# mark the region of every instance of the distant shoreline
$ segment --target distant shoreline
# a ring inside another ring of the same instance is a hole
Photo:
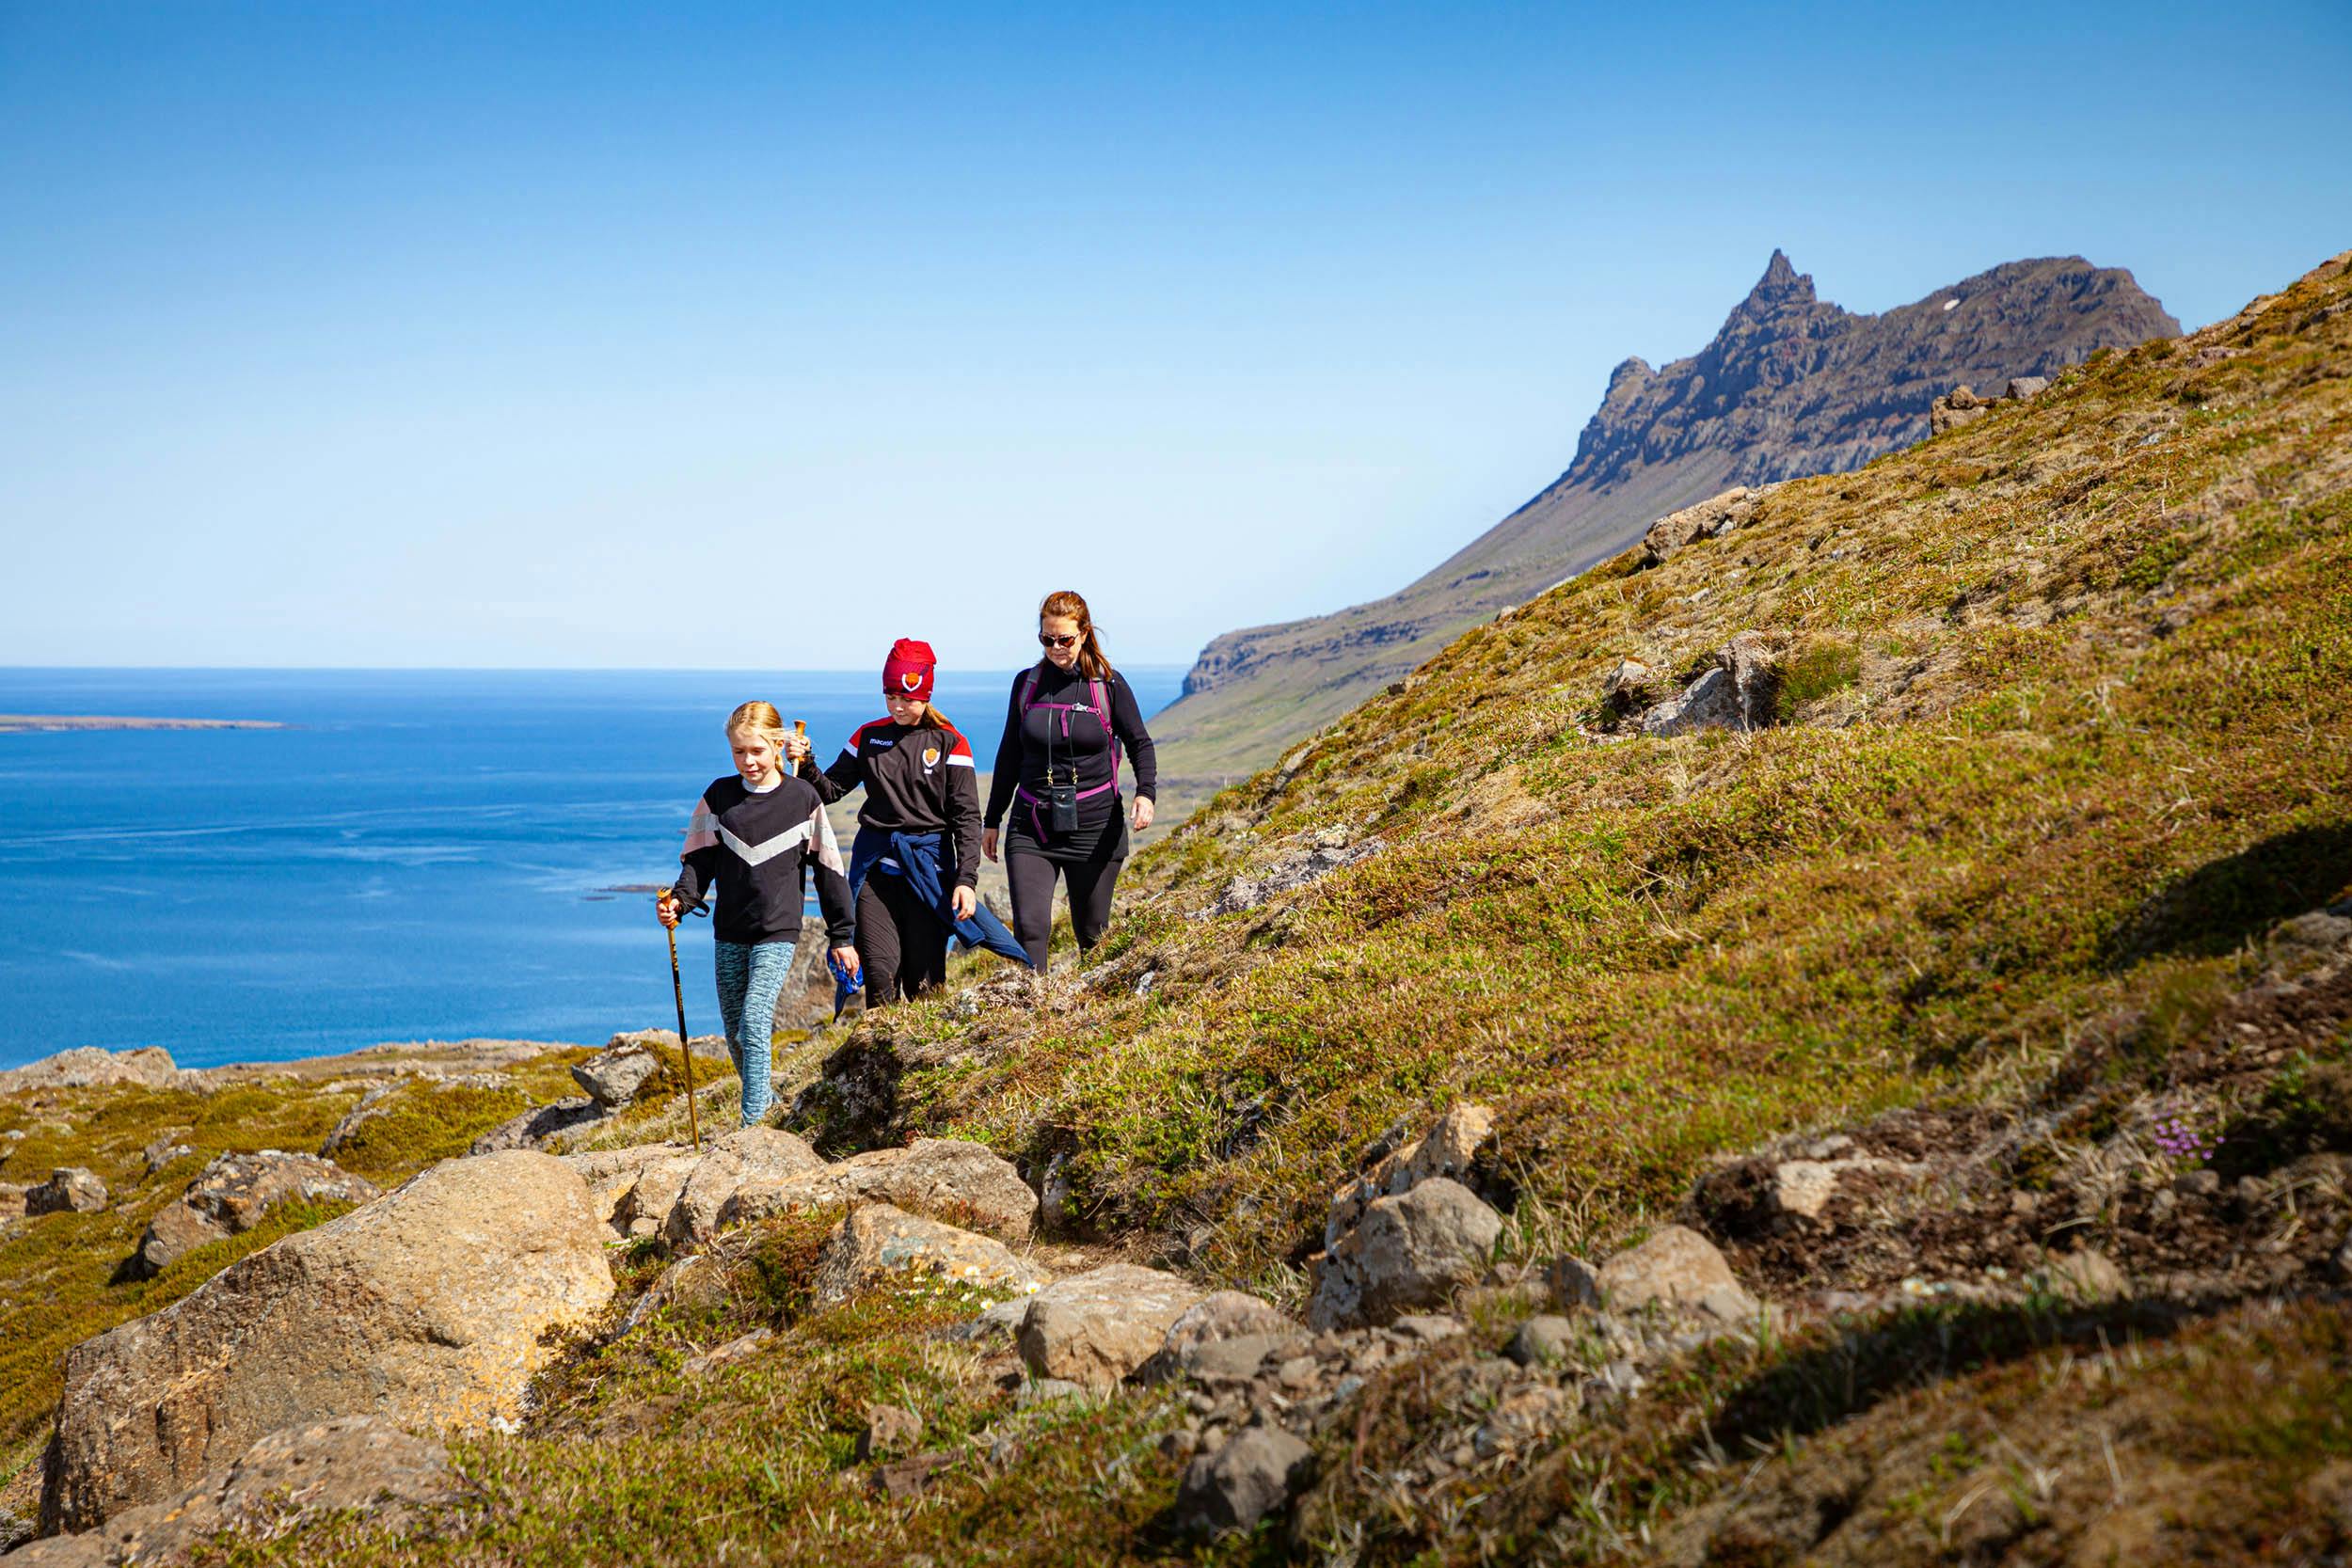
[[[0,714],[0,734],[144,730],[176,730],[284,729],[288,725],[273,721],[33,714]]]

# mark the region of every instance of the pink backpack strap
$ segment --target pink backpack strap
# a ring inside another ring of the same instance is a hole
[[[1089,686],[1096,716],[1104,728],[1113,761],[1112,787],[1115,791],[1119,785],[1121,751],[1114,725],[1106,684],[1099,678],[1089,677]]]

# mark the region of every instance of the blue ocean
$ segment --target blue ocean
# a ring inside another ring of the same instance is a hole
[[[736,703],[761,696],[807,724],[821,759],[881,709],[875,673],[188,671],[0,669],[0,712],[273,721],[283,729],[0,734],[0,1068],[75,1046],[165,1046],[183,1066],[284,1059],[396,1040],[497,1037],[599,1042],[614,1030],[671,1024],[668,954],[645,895],[612,890],[670,880],[687,814],[701,787],[731,768],[721,722]],[[983,769],[992,762],[1011,673],[941,673],[934,701],[970,734]],[[691,920],[681,931],[690,1028],[714,1028],[707,923]],[[1180,667],[1126,670],[1147,714],[1177,695]],[[846,837],[855,799],[835,814]]]

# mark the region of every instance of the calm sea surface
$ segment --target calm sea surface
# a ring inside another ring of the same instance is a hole
[[[737,702],[763,696],[808,724],[821,758],[881,708],[875,673],[0,670],[0,711],[274,720],[285,730],[0,735],[0,1068],[75,1046],[164,1045],[184,1066],[296,1057],[390,1040],[479,1037],[599,1041],[614,1030],[672,1022],[667,953],[644,895],[611,894],[613,886],[668,881],[688,812],[703,784],[732,768],[720,724]],[[983,769],[992,760],[1010,673],[941,676],[936,700],[972,736]],[[714,1028],[707,921],[681,929],[691,1027]],[[1145,666],[1126,671],[1147,713],[1176,696],[1182,669]]]

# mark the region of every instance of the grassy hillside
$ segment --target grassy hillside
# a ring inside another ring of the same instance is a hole
[[[2227,973],[2267,923],[2341,896],[2352,881],[2352,756],[2342,744],[2352,653],[2352,314],[2340,261],[2215,330],[2099,358],[2041,398],[1850,474],[1795,483],[1772,494],[1756,523],[1642,572],[1629,552],[1480,630],[1207,808],[1136,867],[1117,930],[1082,987],[971,1030],[944,1006],[899,1016],[902,1125],[973,1132],[1040,1164],[1062,1155],[1089,1224],[1152,1229],[1171,1251],[1225,1278],[1279,1284],[1329,1187],[1389,1122],[1470,1094],[1502,1103],[1511,1174],[1568,1242],[1616,1234],[1677,1199],[1705,1153],[1779,1131],[1940,1096],[2005,1093],[2056,1063],[2081,1024],[2136,997]],[[1623,657],[1681,673],[1750,628],[1782,650],[1788,722],[1756,734],[1649,738],[1605,735],[1600,678]],[[1379,852],[1251,913],[1199,919],[1232,876],[1276,863],[1333,832]]]
[[[1475,1307],[1470,1333],[1375,1377],[1317,1444],[1321,1478],[1291,1528],[1204,1548],[1167,1533],[1184,1403],[1172,1390],[1023,1407],[1004,1352],[930,1332],[972,1307],[918,1293],[813,1313],[803,1283],[821,1221],[752,1227],[726,1241],[727,1299],[572,1354],[524,1432],[462,1446],[474,1500],[427,1533],[393,1541],[347,1519],[239,1550],[272,1561],[2292,1561],[2352,1544],[2352,1351],[2327,1271],[2352,1212],[2352,979],[2296,992],[2281,921],[2352,895],[2352,254],[2211,330],[2094,359],[2042,396],[1863,469],[1777,489],[1753,523],[1645,569],[1625,556],[1473,632],[1140,856],[1107,945],[1025,1003],[1017,984],[972,986],[851,1034],[807,1101],[809,1125],[836,1148],[928,1132],[981,1137],[1060,1196],[1064,1239],[1301,1302],[1327,1193],[1389,1130],[1469,1097],[1497,1107],[1500,1137],[1475,1180],[1509,1210],[1502,1261],[1598,1255],[1677,1212],[1716,1231],[1744,1276],[1789,1309],[1785,1330],[1705,1345],[1627,1402],[1588,1411],[1496,1464],[1436,1463],[1476,1416],[1481,1370],[1532,1302]],[[1836,1128],[1935,1165],[1941,1185],[1911,1217],[1801,1243],[1740,1229],[1731,1155]],[[1613,718],[1600,681],[1623,658],[1684,677],[1751,629],[1778,654],[1777,724],[1753,734],[1645,737]],[[944,1468],[916,1498],[883,1496],[849,1454],[867,1400],[919,1410]],[[1992,1290],[2063,1240],[2106,1247],[2143,1286],[2137,1298],[2076,1309],[2041,1291]],[[2176,1171],[2211,1179],[2210,1224],[2156,1228]],[[714,1374],[689,1375],[686,1359],[756,1324],[776,1338]],[[2184,1121],[2221,1152],[2185,1157],[2161,1140]],[[622,1264],[630,1293],[659,1259]]]

